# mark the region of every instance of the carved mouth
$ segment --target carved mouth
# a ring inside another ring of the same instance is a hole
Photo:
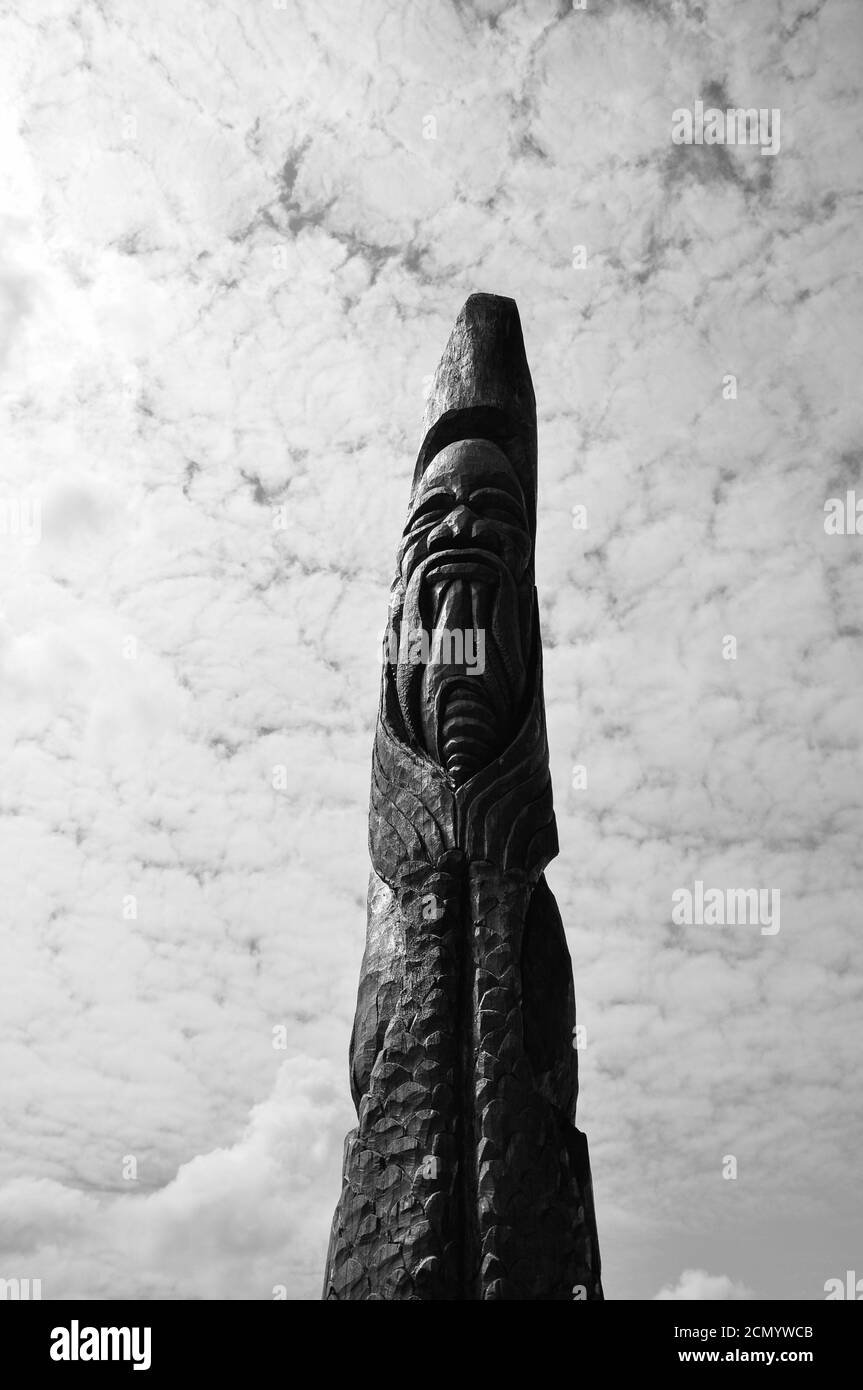
[[[493,553],[483,549],[450,549],[435,552],[423,562],[423,582],[455,577],[469,578],[485,584],[499,583],[505,566],[499,557]]]
[[[485,628],[490,624],[494,605],[501,586],[504,570],[497,556],[480,549],[451,548],[433,553],[424,561],[418,577],[420,581],[420,610],[427,625],[433,628],[443,627],[463,630]]]
[[[460,577],[473,579],[480,583],[494,583],[498,581],[498,576],[491,571],[480,567],[473,563],[454,561],[438,565],[426,572],[426,578],[434,581],[445,578]]]

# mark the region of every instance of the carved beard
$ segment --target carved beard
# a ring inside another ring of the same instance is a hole
[[[494,554],[474,549],[433,553],[418,564],[408,579],[401,616],[401,633],[427,631],[434,654],[439,636],[445,632],[474,633],[473,656],[477,655],[476,633],[481,630],[485,635],[484,670],[432,660],[428,665],[403,663],[397,667],[396,683],[399,703],[406,727],[416,743],[444,768],[455,786],[461,786],[507,748],[520,724],[527,679],[526,663],[530,645],[530,585],[517,585],[508,567]]]

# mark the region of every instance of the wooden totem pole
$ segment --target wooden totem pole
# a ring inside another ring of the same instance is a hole
[[[540,633],[534,575],[537,475],[535,400],[515,301],[479,293],[469,298],[456,321],[431,389],[392,591],[372,767],[369,837],[371,864],[367,934],[350,1055],[351,1086],[359,1123],[346,1139],[342,1193],[333,1220],[323,1298],[339,1300],[597,1300],[603,1298],[586,1138],[574,1125],[578,1081],[572,967],[560,916],[543,871],[558,849],[546,739]]]

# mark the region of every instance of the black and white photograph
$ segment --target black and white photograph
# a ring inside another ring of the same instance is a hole
[[[0,668],[2,956],[0,975],[0,1293],[6,1326],[37,1327],[22,1365],[61,1376],[105,1360],[157,1374],[192,1366],[160,1342],[159,1318],[195,1317],[229,1358],[235,1317],[280,1337],[295,1302],[478,1301],[609,1303],[564,1315],[576,1338],[656,1338],[655,1370],[690,1360],[818,1364],[846,1317],[819,1304],[863,1301],[863,975],[863,700],[863,3],[853,0],[20,0],[0,6]]]

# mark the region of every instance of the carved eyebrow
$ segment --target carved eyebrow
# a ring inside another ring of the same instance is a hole
[[[508,472],[502,471],[486,475],[480,486],[504,490],[520,500],[522,499],[522,491],[517,479]]]
[[[514,513],[522,520],[526,515],[522,499],[510,491],[500,487],[484,486],[474,490],[471,494],[471,499],[487,497]]]

